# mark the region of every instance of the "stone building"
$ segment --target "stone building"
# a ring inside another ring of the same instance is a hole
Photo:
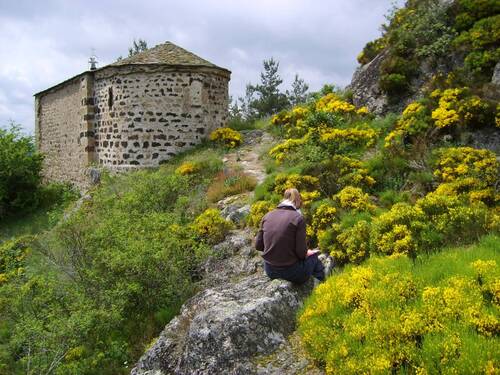
[[[36,138],[39,150],[45,154],[44,176],[51,181],[67,181],[85,188],[89,183],[88,166],[99,165],[114,171],[157,166],[178,153],[198,144],[216,128],[224,125],[227,119],[229,70],[217,66],[170,42],[166,42],[146,51],[95,70],[87,71],[45,90],[35,94],[35,116]]]

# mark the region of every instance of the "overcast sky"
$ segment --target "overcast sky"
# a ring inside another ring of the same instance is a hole
[[[288,87],[296,72],[315,90],[328,83],[344,86],[348,84],[357,65],[356,57],[366,42],[380,35],[380,26],[392,4],[392,0],[166,0],[0,0],[0,42],[2,52],[0,56],[0,127],[12,120],[20,124],[28,132],[34,132],[33,94],[88,69],[88,59],[94,49],[101,67],[114,61],[120,55],[126,56],[128,49],[135,37],[145,39],[150,47],[166,41],[171,41],[218,65],[231,70],[230,95],[237,97],[243,95],[246,83],[258,81],[263,59],[273,57],[280,62],[280,73],[284,79],[283,90]]]

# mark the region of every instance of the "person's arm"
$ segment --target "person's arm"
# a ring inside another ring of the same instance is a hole
[[[306,258],[307,253],[306,234],[306,227],[304,219],[301,217],[298,223],[296,233],[296,241],[295,245],[296,245],[295,251],[298,258],[302,260]]]
[[[255,246],[256,250],[260,251],[264,251],[265,247],[264,247],[263,228],[263,219],[261,222],[260,228],[257,234],[255,241]]]

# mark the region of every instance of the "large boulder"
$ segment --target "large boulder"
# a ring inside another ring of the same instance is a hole
[[[180,314],[169,323],[155,343],[141,358],[132,371],[131,375],[190,374],[255,374],[257,370],[251,359],[256,356],[270,354],[284,344],[288,335],[295,330],[295,315],[303,300],[312,290],[312,281],[298,287],[286,281],[276,280],[271,281],[260,271],[237,282],[218,286],[199,293],[184,305]]]
[[[386,50],[378,55],[370,62],[364,65],[358,67],[354,73],[350,84],[347,88],[352,91],[352,95],[353,104],[359,107],[362,106],[366,106],[374,114],[380,115],[386,112],[388,108],[388,97],[381,91],[379,84],[380,71],[381,65],[387,55]]]

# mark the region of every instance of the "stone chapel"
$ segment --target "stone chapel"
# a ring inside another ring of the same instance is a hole
[[[215,65],[172,43],[166,42],[146,51],[94,70],[86,71],[45,90],[35,94],[35,119],[36,139],[39,150],[45,155],[44,176],[51,181],[70,182],[83,189],[89,185],[88,167],[99,165],[114,171],[157,166],[178,153],[198,144],[215,129],[226,124],[228,113],[228,87],[231,71]]]

